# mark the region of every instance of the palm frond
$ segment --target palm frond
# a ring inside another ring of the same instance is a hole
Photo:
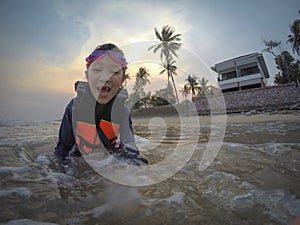
[[[171,48],[169,49],[173,56],[174,55],[176,57],[178,57],[178,55],[175,50],[176,49]]]
[[[159,46],[158,44],[154,50],[153,49],[154,54],[162,47],[160,43]]]
[[[157,38],[161,41],[163,41],[163,39],[159,32],[158,31],[156,27],[155,28],[155,33]]]
[[[161,74],[165,73],[166,69],[163,69],[162,72],[161,70],[159,74],[161,75]]]
[[[288,36],[287,44],[289,42],[291,44],[293,52],[295,53],[296,52],[299,56],[300,50],[300,20],[298,19],[297,19],[293,21],[293,22],[289,27],[292,34]]]
[[[158,46],[159,45],[161,44],[156,44],[154,45],[149,47],[148,50],[149,51],[154,48]]]

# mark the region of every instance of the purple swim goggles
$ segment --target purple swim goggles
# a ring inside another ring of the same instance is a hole
[[[98,59],[100,59],[107,55],[114,61],[119,64],[121,64],[125,69],[127,64],[126,60],[123,55],[119,52],[111,50],[94,50],[86,59],[86,67],[88,68],[92,62]]]

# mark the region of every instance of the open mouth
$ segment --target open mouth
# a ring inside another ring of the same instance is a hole
[[[97,91],[98,91],[100,96],[105,97],[107,94],[108,96],[108,94],[111,90],[111,88],[106,86],[101,86],[103,87],[97,87]]]

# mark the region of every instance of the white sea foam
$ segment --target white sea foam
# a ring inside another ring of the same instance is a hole
[[[270,155],[283,155],[288,153],[292,151],[293,148],[298,148],[300,147],[300,143],[281,143],[269,142],[261,144],[248,144],[229,142],[223,142],[222,146],[227,146],[231,148],[232,149],[243,151],[243,149],[247,149],[248,150],[261,152]]]
[[[173,195],[168,198],[165,199],[167,205],[169,206],[173,206],[175,203],[175,205],[178,204],[182,204],[184,200],[185,193],[181,192],[174,192]]]
[[[104,204],[104,205],[96,207],[90,210],[86,211],[80,213],[80,215],[92,215],[92,217],[96,218],[100,216],[106,212],[110,210],[111,210],[111,208],[109,204]]]
[[[32,169],[28,166],[23,166],[21,167],[0,167],[0,174],[3,173],[23,173],[28,171]]]
[[[75,181],[76,179],[69,175],[64,173],[56,172],[49,172],[46,177],[46,179],[55,183],[56,183],[60,181]]]
[[[215,204],[229,208],[234,211],[240,212],[251,211],[254,205],[261,205],[263,209],[262,213],[269,216],[276,221],[285,224],[289,223],[289,219],[294,217],[300,214],[300,200],[298,199],[287,190],[263,190],[256,187],[252,184],[242,180],[235,175],[223,172],[214,171],[203,180],[203,183],[207,184],[207,188],[202,192],[202,196],[207,198]]]
[[[35,160],[35,162],[42,164],[47,165],[51,164],[51,162],[47,156],[39,155],[41,156],[38,156]]]

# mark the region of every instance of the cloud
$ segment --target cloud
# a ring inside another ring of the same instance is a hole
[[[92,10],[87,18],[87,25],[89,28],[90,38],[84,47],[88,52],[96,46],[102,43],[111,42],[121,45],[125,45],[130,43],[130,40],[155,40],[154,27],[161,29],[163,25],[167,25],[168,24],[175,27],[178,33],[186,32],[189,26],[187,22],[183,20],[181,15],[177,14],[170,8],[168,8],[166,3],[158,5],[152,2],[140,1],[126,1],[110,1],[109,3],[101,1],[94,5],[94,9]]]
[[[0,23],[1,33],[1,50],[0,54],[13,59],[22,58],[22,57],[35,59],[43,57],[44,60],[54,64],[63,66],[71,61],[81,47],[79,46],[87,40],[89,34],[85,24],[75,20],[67,19],[56,11],[51,1],[13,1],[1,3]]]

